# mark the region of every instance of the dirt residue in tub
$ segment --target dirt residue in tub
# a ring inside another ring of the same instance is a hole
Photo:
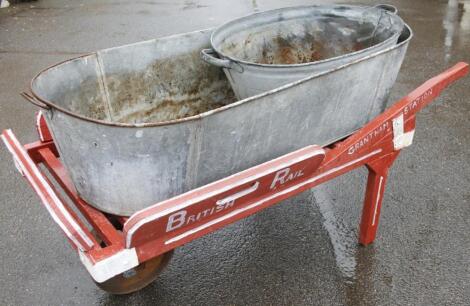
[[[107,75],[106,78],[112,110],[113,121],[124,123],[145,123],[165,121],[179,119],[199,114],[226,105],[235,101],[234,94],[223,72],[216,67],[211,66],[200,60],[199,52],[194,52],[190,54],[181,55],[174,58],[160,59],[153,63],[144,71],[132,73]]]
[[[318,40],[308,33],[300,38],[296,36],[292,37],[284,37],[278,36],[274,38],[268,43],[263,44],[260,58],[256,60],[257,63],[264,64],[282,64],[287,65],[309,63],[361,50],[367,45],[359,42],[340,41],[334,40],[328,41]]]
[[[171,100],[169,99],[160,101],[157,107],[141,111],[137,111],[120,118],[118,122],[135,123],[144,123],[179,119],[199,114],[218,108],[222,107],[227,104],[226,102],[212,103],[205,103],[204,99],[196,98],[192,98],[182,101]]]
[[[326,15],[321,19],[314,19],[310,22],[286,20],[272,25],[246,30],[225,39],[220,46],[222,53],[235,58],[250,62],[261,64],[271,64],[286,65],[310,63],[347,54],[367,48],[387,38],[392,34],[387,32],[382,25],[377,31],[373,23],[365,23],[334,15]]]
[[[75,113],[89,118],[122,123],[152,123],[179,119],[199,114],[218,108],[236,101],[233,91],[222,70],[206,63],[200,59],[198,50],[189,54],[185,54],[165,59],[156,60],[141,71],[122,73],[108,73],[105,65],[104,70],[105,75],[104,79],[96,76],[87,78],[73,88],[65,91],[60,98],[61,106]]]
[[[76,87],[72,87],[68,90],[65,90],[59,98],[54,99],[58,105],[70,111],[92,119],[103,120],[108,119],[108,111],[104,95],[101,89],[100,79],[95,76],[87,78],[81,82]]]
[[[300,44],[296,39],[291,39],[278,36],[274,38],[272,43],[268,44],[264,44],[261,54],[261,58],[257,62],[261,64],[296,64],[307,63],[317,61],[325,58],[325,47],[309,35],[305,38],[304,38]]]

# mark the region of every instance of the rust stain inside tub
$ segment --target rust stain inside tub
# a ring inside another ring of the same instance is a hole
[[[222,42],[220,47],[222,52],[234,58],[254,63],[265,64],[288,65],[310,63],[343,55],[370,47],[382,41],[384,36],[376,35],[376,25],[371,23],[363,23],[357,20],[352,20],[339,16],[326,16],[320,20],[314,20],[309,23],[286,21],[279,22],[253,31],[247,34],[239,34],[229,37]]]
[[[91,118],[121,123],[153,123],[179,119],[203,113],[226,105],[236,101],[234,94],[223,72],[219,69],[209,65],[199,59],[199,52],[193,52],[165,59],[158,59],[141,71],[122,73],[106,73],[106,69],[100,85],[99,78],[90,79],[82,82],[80,88],[66,93],[61,99],[76,102],[68,104],[71,111]]]
[[[263,45],[263,51],[262,49],[261,58],[256,61],[261,64],[296,64],[314,62],[326,58],[326,51],[323,45],[313,39],[303,41],[302,45],[300,45],[294,41],[279,36],[274,38],[272,43]]]
[[[206,67],[202,69],[201,65],[208,65],[199,59],[199,52],[192,53],[156,61],[144,71],[124,75],[120,74],[107,77],[107,83],[113,120],[122,123],[149,123],[180,119],[209,111],[231,103],[236,100],[223,72],[214,67]]]
[[[309,63],[361,50],[370,46],[373,42],[356,42],[358,41],[338,42],[332,41],[330,42],[318,40],[308,33],[302,37],[286,37],[278,36],[274,38],[268,43],[263,43],[261,54],[255,59],[253,61],[260,64],[282,64],[287,65]]]

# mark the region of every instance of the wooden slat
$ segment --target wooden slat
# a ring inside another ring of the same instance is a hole
[[[115,228],[102,212],[91,206],[79,197],[65,169],[62,164],[49,148],[43,148],[38,151],[43,163],[74,203],[87,220],[90,223],[107,245],[123,245],[123,238],[122,233],[115,229]]]

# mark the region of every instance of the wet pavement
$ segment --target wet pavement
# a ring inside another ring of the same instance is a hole
[[[0,305],[189,305],[246,305],[469,305],[470,297],[470,81],[468,77],[454,85],[430,106],[418,115],[414,145],[404,150],[392,169],[384,200],[379,231],[375,244],[365,248],[357,245],[357,230],[365,185],[365,169],[346,175],[178,249],[168,267],[152,285],[131,296],[112,296],[96,288],[78,258],[25,181],[17,173],[10,156],[2,145],[0,151],[0,229],[3,234],[1,240]],[[0,129],[12,128],[23,143],[35,140],[34,121],[35,108],[17,94],[27,88],[30,79],[42,68],[82,53],[167,35],[215,26],[229,19],[265,9],[313,2],[309,1],[254,0],[236,1],[68,1],[53,0],[19,4],[0,11]],[[415,32],[391,98],[393,102],[424,81],[458,61],[470,61],[470,1],[403,1],[389,1],[399,8],[399,13]]]

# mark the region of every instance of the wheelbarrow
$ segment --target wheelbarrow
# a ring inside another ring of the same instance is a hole
[[[238,101],[229,81],[221,68],[208,64],[200,58],[200,52],[210,46],[211,29],[175,35],[94,52],[50,67],[40,72],[31,82],[31,93],[23,96],[42,109],[62,160],[80,197],[99,210],[115,215],[128,216],[155,203],[183,193],[314,143],[325,146],[347,136],[384,111],[391,88],[395,81],[412,35],[411,29],[406,25],[395,44],[372,53],[367,52],[360,58],[338,57],[337,63],[319,71],[313,71],[300,79]]]
[[[448,70],[430,79],[347,137],[325,146],[312,144],[213,182],[161,201],[137,211],[128,217],[106,213],[92,206],[79,196],[60,158],[58,149],[42,113],[38,113],[36,125],[40,140],[22,146],[11,130],[4,130],[1,137],[11,154],[18,170],[38,195],[54,221],[58,224],[73,248],[77,251],[80,259],[98,286],[111,293],[124,294],[136,291],[151,283],[168,261],[174,249],[180,246],[316,186],[365,165],[369,172],[359,231],[359,243],[367,246],[375,239],[389,169],[402,149],[412,144],[415,127],[416,114],[434,99],[449,85],[468,73],[468,63],[459,63]],[[64,192],[80,213],[65,201],[59,188]],[[84,225],[86,220],[90,227]]]

